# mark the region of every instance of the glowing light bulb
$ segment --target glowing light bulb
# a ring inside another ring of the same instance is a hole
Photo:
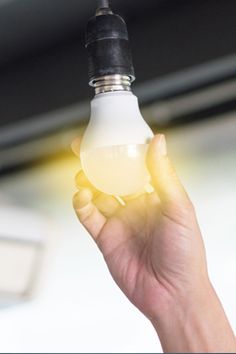
[[[127,28],[125,22],[120,16],[113,13],[109,6],[109,2],[98,1],[100,5],[95,15],[89,20],[86,33],[86,47],[88,52],[89,74],[89,85],[95,88],[95,97],[91,103],[91,114],[90,121],[81,144],[81,161],[82,167],[89,181],[99,190],[110,195],[121,196],[132,195],[144,190],[149,181],[149,177],[145,162],[148,143],[154,134],[143,119],[139,109],[137,97],[131,93],[131,84],[134,80],[135,76],[129,42]]]
[[[153,137],[153,133],[144,120],[139,110],[137,97],[130,92],[124,91],[104,93],[95,96],[91,103],[91,115],[89,124],[85,132],[81,145],[81,161],[82,167],[89,181],[99,190],[110,195],[125,196],[137,193],[143,190],[149,181],[149,175],[146,166],[146,153],[149,141]]]

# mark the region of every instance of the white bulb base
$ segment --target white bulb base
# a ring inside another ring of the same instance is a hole
[[[148,145],[153,136],[153,133],[143,118],[139,109],[137,97],[130,92],[121,91],[116,92],[102,93],[95,96],[91,103],[91,115],[89,124],[85,132],[81,145],[81,161],[82,167],[89,181],[100,191],[111,195],[124,196],[137,193],[144,189],[149,180],[145,159]]]

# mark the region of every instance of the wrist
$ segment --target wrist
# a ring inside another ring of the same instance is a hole
[[[158,334],[164,351],[167,352],[235,352],[236,348],[235,338],[226,317],[220,302],[209,280],[205,279],[200,286],[196,286],[194,290],[184,294],[175,294],[175,297],[170,298],[169,302],[165,309],[159,316],[151,320]]]

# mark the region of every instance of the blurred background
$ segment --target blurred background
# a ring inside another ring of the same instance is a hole
[[[95,14],[96,0],[0,0],[0,329],[1,335],[0,352],[159,352],[161,348],[155,333],[148,321],[129,303],[110,277],[103,260],[92,241],[76,219],[72,209],[71,198],[75,191],[74,176],[80,167],[78,159],[69,151],[72,139],[81,134],[88,121],[93,90],[87,84],[87,55],[84,45],[84,31],[88,18]],[[235,284],[236,260],[235,256],[236,244],[235,232],[236,168],[236,2],[232,0],[147,0],[143,1],[111,0],[113,10],[124,16],[128,25],[136,74],[134,92],[139,98],[143,115],[153,129],[166,134],[170,153],[180,176],[195,205],[207,249],[210,276],[235,331],[236,329]]]

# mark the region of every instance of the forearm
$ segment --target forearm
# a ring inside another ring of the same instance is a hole
[[[236,353],[236,339],[231,328],[220,302],[212,287],[209,283],[204,289],[198,291],[198,295],[193,298],[182,299],[171,304],[167,312],[152,321],[160,339],[164,352],[207,352],[211,353],[222,352],[222,353],[229,352]]]

